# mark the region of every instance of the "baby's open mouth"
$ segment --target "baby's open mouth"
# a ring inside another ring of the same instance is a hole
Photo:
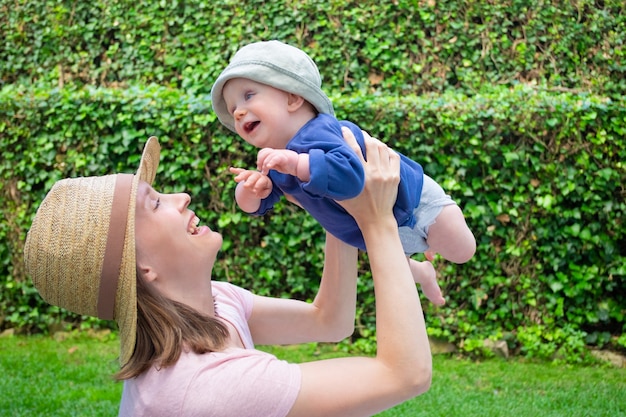
[[[249,122],[244,125],[244,130],[247,132],[245,133],[249,133],[252,131],[258,126],[260,122],[256,121],[254,122]]]

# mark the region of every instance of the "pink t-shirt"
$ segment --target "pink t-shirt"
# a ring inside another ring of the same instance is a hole
[[[267,353],[255,350],[247,322],[252,309],[253,297],[250,292],[225,282],[213,282],[213,293],[215,297],[216,314],[228,321],[237,329],[246,349],[232,348],[224,351],[204,354],[183,353],[175,365],[159,370],[155,367],[136,378],[125,381],[119,413],[119,417],[160,417],[201,416],[206,417],[285,417],[293,405],[301,385],[300,366],[283,361]]]

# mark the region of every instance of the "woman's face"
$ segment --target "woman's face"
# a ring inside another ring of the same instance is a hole
[[[199,227],[199,221],[194,212],[188,209],[190,198],[186,193],[172,194],[160,194],[144,181],[139,181],[136,204],[136,223],[135,227],[136,241],[137,264],[141,271],[148,267],[150,276],[158,278],[160,287],[184,286],[186,282],[191,285],[199,280],[204,281],[211,276],[211,271],[222,244],[222,236],[205,225]]]

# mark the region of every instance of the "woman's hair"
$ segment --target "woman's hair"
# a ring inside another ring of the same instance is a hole
[[[167,298],[146,284],[141,276],[137,273],[137,331],[135,349],[130,359],[115,376],[117,380],[122,380],[137,377],[154,365],[164,368],[175,364],[183,351],[188,349],[198,354],[221,350],[224,346],[229,334],[225,325],[218,319],[206,315],[186,305]]]

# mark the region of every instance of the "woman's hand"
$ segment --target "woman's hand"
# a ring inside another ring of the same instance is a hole
[[[386,145],[377,139],[372,138],[369,134],[363,131],[368,161],[364,159],[360,148],[352,132],[347,128],[342,128],[343,135],[347,143],[355,152],[362,162],[365,174],[365,185],[361,194],[354,198],[337,202],[352,215],[360,226],[369,218],[387,215],[392,215],[392,210],[396,200],[400,178],[400,156]]]

